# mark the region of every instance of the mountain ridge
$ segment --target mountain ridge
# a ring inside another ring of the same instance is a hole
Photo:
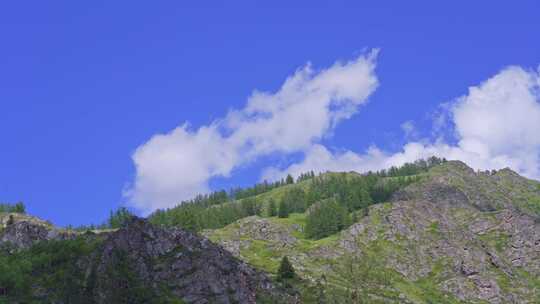
[[[41,301],[54,299],[53,303],[69,303],[65,297],[85,296],[89,299],[86,303],[122,303],[128,299],[130,303],[236,303],[387,303],[535,303],[540,301],[540,183],[520,176],[512,170],[476,171],[459,161],[448,161],[415,171],[411,175],[397,176],[329,172],[313,178],[275,188],[258,195],[227,203],[235,207],[250,208],[257,214],[245,216],[223,227],[201,230],[199,235],[177,227],[131,217],[119,229],[76,231],[55,227],[50,223],[28,215],[9,213],[0,214],[0,268],[0,298],[26,283],[13,280],[17,275],[33,282],[32,294]],[[343,201],[350,217],[344,228],[318,236],[309,235],[306,229],[315,207]],[[278,281],[277,271],[282,257],[288,257],[297,274],[295,279]],[[281,218],[270,212],[272,201],[286,201],[296,207]],[[313,191],[321,191],[321,187],[331,189],[335,195],[307,205],[294,200],[310,200]],[[375,202],[354,203],[365,198],[358,187],[369,189],[375,199],[382,189],[391,188]],[[22,295],[7,297],[9,303],[24,303]],[[57,276],[59,272],[71,275],[71,286]],[[300,189],[304,196],[290,195]],[[140,298],[127,298],[126,291]],[[208,208],[223,208],[217,204]],[[76,268],[67,265],[75,261]]]
[[[354,283],[341,268],[346,260],[369,256],[374,266],[384,261],[390,268],[374,267],[381,272],[389,272],[390,288],[372,288],[373,295],[387,295],[386,301],[418,303],[428,303],[436,298],[441,303],[533,303],[540,300],[540,282],[537,278],[540,273],[540,230],[536,210],[523,203],[523,194],[536,199],[539,182],[529,180],[508,169],[492,172],[476,172],[461,162],[449,162],[433,168],[418,182],[414,183],[395,193],[389,202],[370,206],[368,215],[338,234],[317,241],[307,240],[301,236],[305,215],[294,215],[290,225],[277,218],[247,218],[225,228],[204,232],[209,238],[223,245],[241,258],[271,272],[280,256],[287,255],[301,275],[312,280],[315,285],[323,274],[331,284],[341,284],[346,289],[354,289]],[[262,261],[256,256],[262,252],[267,257],[274,258],[273,262]],[[260,237],[261,228],[265,232],[280,231],[272,236]],[[500,195],[508,189],[507,183],[511,185],[513,192]],[[366,286],[358,283],[356,287]]]

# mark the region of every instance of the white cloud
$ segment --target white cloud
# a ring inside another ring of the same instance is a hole
[[[234,131],[229,139],[234,145],[245,149],[249,157],[274,152],[292,152],[304,149],[327,134],[338,123],[342,120],[348,118],[356,112],[359,105],[365,102],[367,98],[376,88],[378,83],[374,73],[376,51],[366,57],[362,56],[355,60],[344,64],[338,62],[329,68],[318,73],[314,72],[310,65],[297,71],[293,76],[288,78],[277,93],[259,92],[254,92],[248,101],[246,108],[240,111],[232,111],[226,118],[227,126]]]
[[[540,178],[540,76],[538,72],[525,70],[519,67],[508,67],[478,86],[469,88],[468,94],[458,98],[452,103],[442,105],[443,112],[435,116],[433,134],[438,136],[448,132],[440,132],[445,128],[454,129],[455,145],[448,143],[441,136],[431,140],[420,141],[407,143],[400,152],[392,154],[381,151],[375,147],[371,147],[366,153],[361,155],[350,151],[333,154],[320,145],[306,151],[304,160],[283,170],[268,168],[262,176],[269,178],[278,178],[289,173],[295,175],[310,170],[321,171],[344,171],[353,170],[361,172],[397,165],[434,155],[445,158],[462,160],[474,168],[483,170],[509,167],[529,177]],[[401,126],[407,135],[414,131],[414,124],[406,123]]]
[[[152,137],[148,142],[138,148],[132,157],[137,169],[134,187],[126,191],[125,195],[129,197],[133,206],[147,212],[152,209],[168,207],[179,198],[192,197],[199,193],[208,192],[208,181],[210,177],[218,175],[227,175],[237,161],[235,151],[228,146],[225,140],[217,130],[216,126],[202,127],[194,132],[190,132],[186,124],[175,129],[169,133]]]
[[[452,111],[456,128],[460,138],[459,146],[466,150],[490,157],[505,156],[512,158],[528,158],[527,162],[531,161],[531,155],[537,161],[540,144],[540,108],[538,92],[538,83],[539,75],[535,72],[528,72],[518,67],[509,67],[484,83],[480,86],[470,88],[468,95],[460,98]]]
[[[467,94],[441,106],[433,121],[433,127],[428,138],[421,139],[412,121],[408,121],[401,125],[409,142],[398,153],[390,153],[373,146],[362,154],[346,150],[330,151],[320,143],[323,138],[330,135],[339,122],[352,116],[379,85],[374,72],[376,51],[346,63],[337,63],[325,70],[315,71],[310,65],[298,70],[288,78],[276,93],[254,91],[243,109],[230,111],[223,119],[193,131],[185,124],[166,134],[156,135],[136,150],[132,157],[137,170],[134,184],[124,193],[130,204],[146,213],[159,208],[170,207],[197,194],[209,191],[208,181],[213,177],[229,175],[236,168],[267,154],[302,152],[305,159],[284,169],[271,167],[263,171],[262,178],[271,180],[280,178],[290,173],[295,176],[307,171],[358,171],[379,170],[435,155],[449,159],[460,159],[476,169],[495,169],[509,167],[529,177],[540,178],[540,74],[536,71],[528,71],[518,67],[509,67],[477,86],[470,87]]]
[[[228,176],[233,169],[249,162],[260,156],[275,152],[290,153],[309,149],[322,138],[328,135],[339,122],[352,116],[374,91],[379,83],[374,73],[377,50],[351,61],[343,63],[338,62],[329,68],[317,72],[309,65],[299,70],[286,80],[280,89],[275,93],[255,91],[249,98],[244,109],[231,111],[224,119],[192,131],[185,124],[166,134],[156,135],[138,148],[132,157],[136,168],[135,183],[123,193],[130,204],[146,213],[159,208],[170,207],[199,193],[208,192],[208,180],[217,176]]]
[[[387,156],[381,151],[374,147],[370,148],[365,155],[361,155],[348,151],[333,153],[323,146],[319,144],[315,144],[305,152],[305,158],[301,163],[293,164],[283,171],[272,167],[268,168],[263,172],[262,179],[271,180],[276,180],[281,178],[288,174],[295,176],[299,176],[301,174],[312,170],[316,172],[335,171],[355,171],[362,172],[371,170],[375,171],[385,167],[385,163]]]
[[[406,139],[413,139],[417,137],[417,131],[415,127],[414,122],[409,120],[401,124],[401,129],[403,130]]]

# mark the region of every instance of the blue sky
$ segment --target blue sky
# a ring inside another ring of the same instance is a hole
[[[538,168],[526,169],[537,165],[538,143],[534,134],[519,132],[526,139],[516,144],[513,151],[497,146],[503,139],[478,133],[464,121],[475,114],[469,106],[482,98],[504,110],[519,113],[535,113],[538,102],[534,91],[540,57],[540,4],[536,1],[454,1],[447,4],[430,1],[375,1],[359,5],[358,1],[304,2],[258,5],[251,1],[219,4],[198,2],[198,7],[181,6],[178,1],[162,1],[145,5],[131,1],[69,1],[37,2],[32,3],[12,2],[2,4],[0,11],[0,114],[0,201],[25,201],[30,212],[60,225],[102,222],[111,209],[123,204],[145,211],[156,207],[149,202],[137,202],[137,182],[143,172],[131,158],[138,147],[147,147],[155,134],[166,134],[189,121],[190,127],[182,130],[188,138],[197,138],[196,131],[216,121],[230,122],[227,115],[231,109],[243,110],[254,90],[276,94],[287,78],[310,62],[313,70],[307,82],[340,63],[343,67],[368,58],[375,48],[380,51],[372,61],[375,70],[369,74],[379,84],[354,103],[355,114],[316,135],[305,146],[254,152],[253,146],[235,146],[230,157],[242,157],[246,149],[251,158],[232,161],[230,165],[198,180],[200,189],[219,189],[252,184],[265,176],[274,176],[311,166],[306,160],[320,148],[338,158],[350,152],[354,169],[372,167],[365,158],[368,148],[375,147],[383,154],[368,159],[384,164],[390,164],[424,153],[463,155],[452,148],[470,151],[460,140],[470,138],[480,139],[496,163],[473,159],[479,169],[507,165],[535,178]],[[533,97],[526,105],[506,108],[493,92],[516,79],[523,81]],[[433,122],[440,112],[448,111],[456,119],[437,128]],[[422,143],[422,153],[403,153],[405,144]],[[226,138],[235,131],[221,126],[216,136]],[[173,167],[174,171],[187,175],[198,174],[184,167]],[[348,168],[343,159],[339,166],[321,165],[315,169]],[[537,116],[532,115],[526,125],[528,129],[536,127]],[[458,104],[459,96],[465,96],[459,105],[450,109],[441,107],[442,103]],[[487,105],[481,115],[497,117]],[[438,131],[446,133],[442,148]],[[480,95],[468,90],[470,86],[477,86]],[[515,162],[517,158],[531,160],[524,164]],[[407,137],[402,125],[411,126]],[[177,141],[179,154],[186,148]],[[175,176],[167,182],[184,182]],[[517,150],[531,152],[523,157]],[[160,183],[169,177],[159,176]]]

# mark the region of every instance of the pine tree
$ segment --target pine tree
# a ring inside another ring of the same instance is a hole
[[[288,256],[284,256],[281,261],[278,271],[277,275],[278,281],[281,281],[287,279],[291,279],[295,277],[295,271],[292,265],[289,261],[287,257]]]
[[[286,200],[282,199],[280,202],[279,206],[278,215],[279,218],[288,218],[290,212],[289,207]]]
[[[363,216],[365,217],[369,215],[369,209],[370,208],[366,207],[362,209]]]
[[[356,223],[358,221],[358,217],[357,212],[352,212],[352,223]]]
[[[292,184],[294,183],[294,179],[289,173],[286,178],[286,184]]]
[[[337,233],[350,225],[350,219],[346,208],[342,207],[336,200],[333,199],[321,202],[318,206],[315,206],[307,216],[306,221],[305,233],[308,238],[319,239]]]
[[[256,214],[256,201],[249,197],[244,199],[241,202],[241,206],[243,211],[246,216],[251,216]]]
[[[128,209],[124,207],[121,207],[115,211],[110,210],[110,215],[108,221],[109,227],[112,228],[116,229],[117,228],[121,228],[133,215]]]
[[[294,188],[285,192],[285,193],[282,199],[284,201],[288,208],[289,212],[293,212],[302,213],[307,209],[306,198],[305,191],[300,188]]]
[[[15,204],[13,212],[19,213],[23,213],[23,215],[26,211],[26,210],[25,206],[23,202],[19,202]]]
[[[271,217],[276,216],[277,214],[276,206],[275,201],[273,198],[270,198],[268,204],[268,216]]]

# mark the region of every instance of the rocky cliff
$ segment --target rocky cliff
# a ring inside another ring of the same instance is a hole
[[[5,250],[2,254],[5,261],[13,261],[12,267],[7,270],[14,277],[19,276],[26,288],[9,283],[9,278],[0,276],[0,282],[4,282],[5,286],[0,286],[0,295],[7,295],[10,303],[26,303],[33,300],[42,303],[234,303],[287,302],[290,296],[277,289],[266,275],[234,257],[224,249],[199,236],[181,229],[164,229],[151,225],[145,219],[134,218],[118,231],[98,234],[90,233],[79,234],[49,227],[41,223],[21,220],[7,226],[0,233],[0,242]]]

